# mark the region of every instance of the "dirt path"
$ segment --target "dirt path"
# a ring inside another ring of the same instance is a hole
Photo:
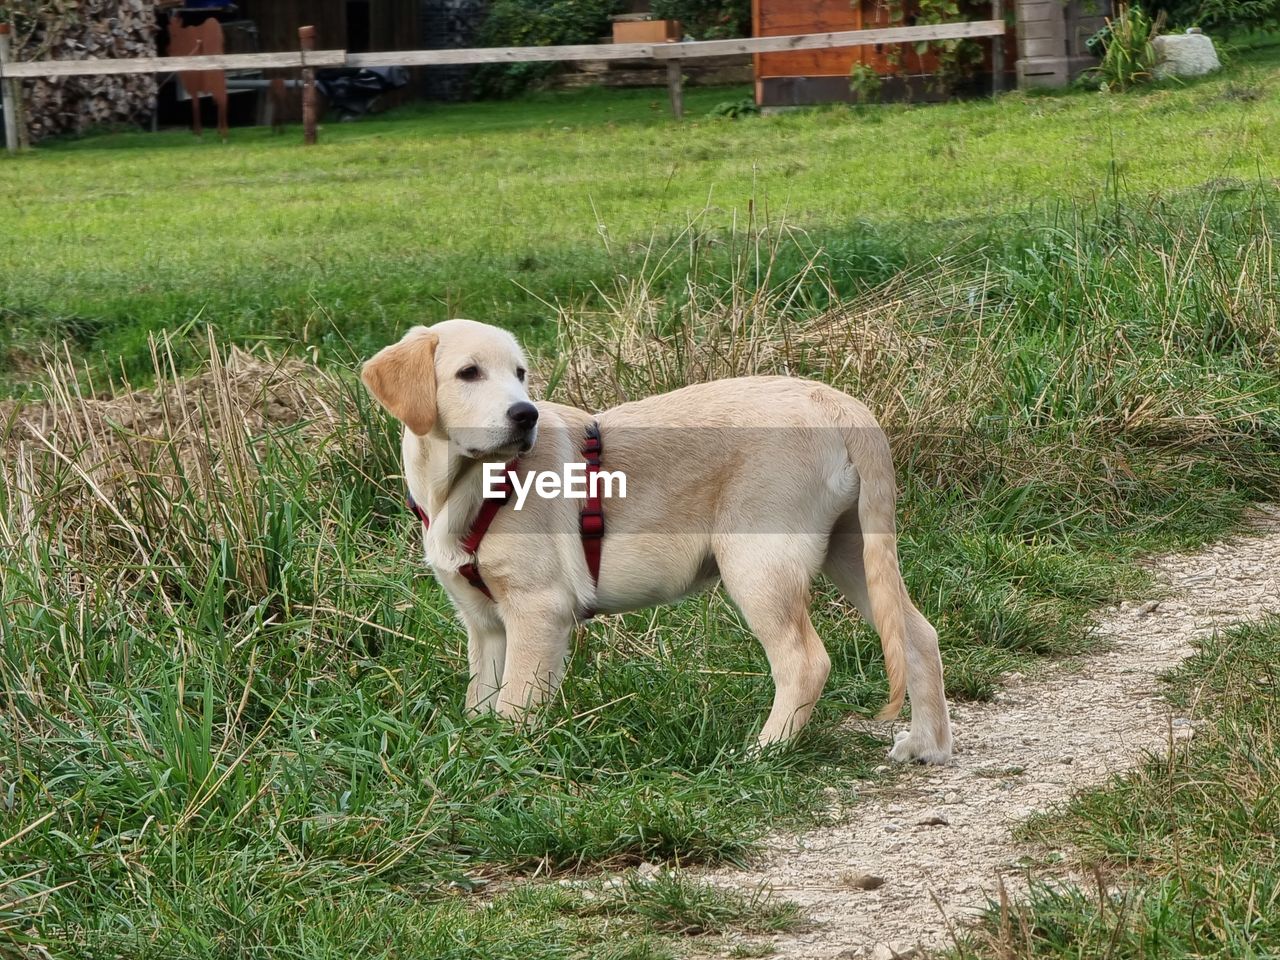
[[[778,895],[801,904],[816,925],[809,931],[777,938],[777,955],[817,960],[821,958],[891,957],[888,946],[902,951],[948,943],[947,924],[962,922],[995,891],[1001,873],[1018,874],[1017,860],[1029,852],[1011,839],[1011,830],[1029,815],[1138,762],[1144,751],[1160,750],[1171,738],[1194,736],[1194,726],[1163,699],[1157,678],[1191,653],[1194,638],[1280,611],[1280,507],[1259,513],[1251,533],[1192,554],[1162,557],[1150,561],[1167,595],[1152,609],[1153,603],[1124,604],[1099,616],[1096,629],[1107,642],[1105,652],[1076,660],[1035,681],[1012,678],[993,703],[956,705],[953,710],[957,756],[947,768],[915,768],[890,787],[864,793],[837,825],[809,834],[772,837],[755,870],[710,872],[707,880],[750,889],[768,882]],[[877,889],[861,890],[849,881],[864,874],[885,879]]]

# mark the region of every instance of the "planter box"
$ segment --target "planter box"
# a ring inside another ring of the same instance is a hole
[[[616,20],[613,24],[613,43],[647,43],[678,42],[682,36],[680,22],[675,20]]]

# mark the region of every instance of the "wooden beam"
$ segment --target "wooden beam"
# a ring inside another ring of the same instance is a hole
[[[1005,44],[1004,35],[993,37],[992,46],[992,88],[993,96],[1003,92],[1004,86],[1004,48]],[[1002,0],[992,0],[992,16],[993,20],[1003,21],[1003,9]]]
[[[16,78],[142,74],[224,69],[231,70],[297,68],[304,66],[302,52],[279,52],[275,53],[238,54],[180,57],[117,58],[12,62],[5,65],[0,73],[5,77]],[[347,56],[344,50],[324,50],[306,53],[305,65],[309,67],[340,67],[346,64]]]
[[[352,54],[347,57],[347,66],[356,67],[415,66],[577,60],[651,59],[658,44],[629,43],[582,45],[479,48],[406,51]]]
[[[675,60],[667,60],[667,82],[673,115],[678,120],[682,119],[684,111],[683,104],[683,70],[679,62]]]
[[[1003,35],[1006,31],[1003,21],[990,20],[901,27],[879,28],[816,34],[763,37],[654,45],[653,57],[661,60],[776,52],[810,49],[824,49],[885,43],[910,42]]]
[[[316,29],[312,24],[299,27],[298,33],[301,52],[308,65],[301,70],[302,86],[302,103],[304,138],[304,145],[315,145],[317,138],[317,124],[318,108],[315,84],[315,72],[308,62],[315,52],[316,36]]]
[[[1003,21],[990,20],[785,36],[747,38],[730,40],[641,44],[610,44],[428,50],[350,54],[346,65],[354,67],[422,66],[514,62],[634,59],[670,60],[876,44],[1003,35],[1006,31]]]
[[[305,53],[297,52],[158,58],[33,61],[9,63],[3,69],[3,76],[14,78],[161,73],[217,69],[278,69],[283,68],[415,66],[552,61],[636,59],[674,60],[810,49],[823,49],[879,44],[1004,35],[1006,29],[1002,19],[810,34],[712,41],[641,44],[606,44],[407,51],[351,54],[337,49]]]
[[[18,149],[18,105],[20,94],[17,81],[5,78],[4,70],[10,59],[11,43],[10,26],[6,23],[0,23],[0,107],[3,111],[6,148],[8,152],[15,153]]]

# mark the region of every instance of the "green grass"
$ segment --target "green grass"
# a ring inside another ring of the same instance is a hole
[[[527,728],[464,718],[465,644],[442,592],[418,566],[414,521],[403,511],[395,430],[358,387],[349,366],[411,322],[463,311],[516,326],[535,351],[534,368],[554,397],[595,406],[712,376],[785,371],[823,379],[865,399],[886,421],[902,470],[902,556],[913,597],[940,629],[952,696],[988,698],[1005,670],[1085,646],[1084,611],[1143,582],[1133,558],[1146,549],[1199,542],[1232,526],[1247,502],[1280,494],[1280,343],[1272,156],[1275,77],[1248,62],[1221,79],[1124,98],[1075,95],[671,125],[653,93],[590,94],[421,110],[328,130],[316,152],[258,131],[238,131],[229,147],[176,134],[92,137],[0,163],[11,202],[0,238],[0,339],[9,391],[33,399],[0,405],[0,954],[27,938],[71,956],[608,956],[660,956],[683,949],[672,937],[763,932],[796,920],[772,904],[731,899],[680,880],[607,889],[598,878],[645,860],[687,864],[743,857],[766,830],[813,820],[823,787],[875,776],[884,744],[841,725],[878,708],[885,687],[876,638],[824,587],[814,600],[815,621],[833,657],[832,680],[811,728],[793,749],[757,755],[748,750],[772,695],[763,653],[719,594],[594,625],[578,637],[564,694]],[[228,344],[263,343],[322,363],[254,364],[229,354]],[[106,401],[121,370],[165,396]],[[70,359],[45,370],[39,352],[65,335]],[[690,91],[693,115],[732,94]]]
[[[1195,738],[1110,784],[1075,798],[1062,815],[1038,818],[1028,831],[1050,843],[1074,845],[1097,881],[1085,889],[1056,890],[1039,886],[1028,905],[1015,907],[1003,920],[993,915],[989,928],[959,954],[972,957],[1109,958],[1221,957],[1242,960],[1276,956],[1280,949],[1280,860],[1276,839],[1280,832],[1280,681],[1280,622],[1272,621],[1214,637],[1172,675],[1170,695],[1202,724]]]
[[[1019,220],[1039,227],[1067,205],[1092,203],[1121,189],[1142,195],[1252,183],[1280,173],[1269,145],[1280,137],[1280,109],[1270,49],[1252,53],[1226,77],[1129,96],[1003,97],[995,102],[825,110],[733,121],[706,118],[715,103],[741,97],[743,90],[690,89],[688,122],[674,124],[658,91],[547,94],[509,102],[411,108],[361,123],[326,125],[318,148],[302,150],[297,131],[236,130],[229,145],[179,132],[99,136],[43,147],[32,155],[0,163],[0,188],[8,198],[0,229],[0,308],[8,317],[4,347],[28,355],[51,330],[137,374],[149,369],[145,334],[191,321],[214,323],[230,339],[305,344],[328,356],[339,348],[334,329],[366,350],[411,323],[462,314],[492,320],[541,337],[551,333],[549,301],[595,301],[594,287],[638,274],[654,239],[661,250],[692,221],[705,237],[719,237],[752,219],[795,224],[796,257],[823,248],[842,291],[887,278],[912,257],[1017,238]]]

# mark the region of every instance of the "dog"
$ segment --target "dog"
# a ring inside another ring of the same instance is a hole
[[[466,708],[521,719],[560,687],[575,623],[595,613],[615,613],[667,603],[720,582],[766,650],[775,687],[773,705],[757,739],[761,747],[785,741],[804,728],[827,681],[831,661],[809,618],[810,582],[824,572],[880,634],[890,693],[880,719],[894,718],[910,693],[911,726],[898,734],[889,754],[894,761],[947,762],[952,742],[936,630],[911,602],[900,574],[895,525],[896,480],[887,437],[864,404],[822,383],[787,377],[746,377],[693,385],[609,409],[599,414],[530,398],[527,357],[511,333],[476,321],[453,319],[411,331],[364,363],[360,376],[373,397],[403,424],[402,458],[411,503],[422,518],[425,557],[467,626],[470,674]],[[528,495],[533,480],[583,464],[625,479],[625,496],[578,498]],[[507,491],[527,494],[513,504],[499,498],[505,473]]]

